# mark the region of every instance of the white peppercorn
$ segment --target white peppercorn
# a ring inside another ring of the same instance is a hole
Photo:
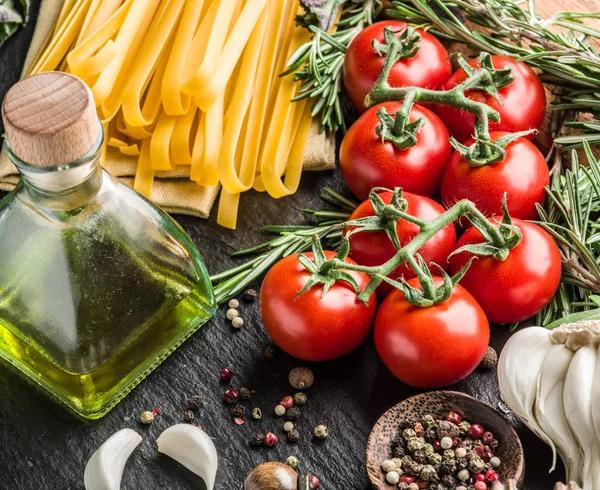
[[[470,478],[470,474],[468,470],[464,469],[460,471],[459,471],[457,475],[457,478],[462,481],[466,481]]]
[[[145,411],[141,413],[140,418],[141,423],[146,424],[151,424],[154,420],[154,416],[152,412],[148,411]]]
[[[231,299],[228,303],[229,308],[232,309],[237,309],[239,306],[239,301],[236,299]]]
[[[328,429],[325,425],[321,424],[317,426],[316,426],[314,430],[314,434],[316,438],[322,439],[326,439],[328,436]]]
[[[231,308],[227,310],[226,314],[226,318],[230,321],[239,316],[239,311],[233,308]]]
[[[239,329],[243,327],[244,323],[244,321],[242,317],[238,316],[232,319],[232,326],[237,329]]]
[[[466,457],[467,453],[467,450],[464,448],[460,447],[455,450],[455,455],[458,459]]]
[[[390,484],[396,484],[399,482],[400,478],[399,474],[395,471],[391,471],[386,474],[386,482]]]
[[[294,423],[289,421],[284,424],[283,428],[285,432],[289,432],[294,429]]]
[[[384,473],[388,473],[395,470],[397,466],[396,465],[393,460],[385,460],[382,464],[381,468]]]
[[[453,442],[451,438],[449,437],[444,437],[440,440],[440,444],[443,449],[448,449],[452,448],[453,444]]]
[[[274,411],[277,416],[283,416],[286,412],[286,410],[284,406],[279,404],[275,407]]]
[[[495,468],[499,467],[501,463],[500,458],[499,458],[496,456],[495,456],[490,459],[490,464]]]

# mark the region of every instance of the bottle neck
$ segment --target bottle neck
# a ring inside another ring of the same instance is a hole
[[[41,206],[54,210],[66,211],[82,207],[93,199],[99,191],[102,184],[102,170],[100,164],[103,142],[103,134],[100,130],[98,140],[86,154],[77,160],[58,166],[42,166],[29,164],[18,158],[11,150],[8,141],[6,147],[8,155],[21,174],[23,185],[32,201]]]

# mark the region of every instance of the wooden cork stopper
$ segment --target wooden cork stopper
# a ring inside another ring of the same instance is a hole
[[[30,164],[41,166],[56,166],[69,163],[83,156],[92,149],[98,138],[99,124],[92,93],[85,83],[75,76],[60,72],[43,72],[29,77],[19,82],[8,91],[2,106],[2,115],[8,143],[13,153],[22,160]]]

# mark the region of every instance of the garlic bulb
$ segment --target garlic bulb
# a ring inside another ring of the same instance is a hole
[[[510,338],[500,356],[498,363],[498,377],[500,390],[503,398],[509,406],[528,426],[535,434],[551,446],[553,453],[553,469],[555,464],[555,446],[552,440],[543,430],[534,415],[534,407],[536,399],[537,381],[540,369],[547,353],[553,345],[550,339],[549,331],[541,327],[531,327],[521,330]],[[530,348],[535,345],[535,349]]]
[[[583,490],[596,490],[600,488],[600,364],[597,360],[600,353],[600,321],[583,321],[563,325],[551,331],[541,327],[525,328],[513,336],[506,345],[501,355],[498,370],[500,390],[505,401],[516,414],[541,438],[557,451],[565,465],[568,481],[572,481],[581,486]]]
[[[129,457],[142,440],[142,437],[136,432],[130,429],[123,429],[112,436],[94,453],[86,465],[84,477],[85,490],[119,490],[122,476],[125,465]]]
[[[203,479],[208,490],[213,490],[218,464],[218,457],[216,449],[211,439],[203,430],[190,424],[178,424],[167,429],[161,434],[157,440],[158,451],[169,456]]]

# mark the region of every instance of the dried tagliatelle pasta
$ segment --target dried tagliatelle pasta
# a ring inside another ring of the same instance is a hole
[[[67,71],[83,79],[90,87],[96,99],[98,114],[105,126],[107,146],[137,159],[134,188],[152,199],[152,185],[157,172],[184,174],[200,186],[222,186],[217,219],[224,226],[235,228],[241,193],[253,188],[279,198],[294,193],[299,183],[304,152],[312,119],[308,102],[291,103],[299,85],[290,77],[280,78],[288,59],[308,38],[309,32],[295,27],[299,6],[296,0],[65,0],[51,35],[32,67],[31,73],[53,70]]]

